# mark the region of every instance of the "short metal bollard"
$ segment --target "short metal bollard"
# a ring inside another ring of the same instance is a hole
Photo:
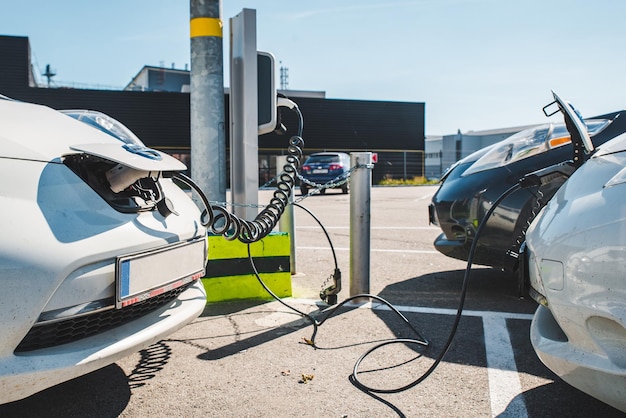
[[[351,153],[351,166],[353,170],[350,176],[350,296],[370,293],[370,251],[371,203],[372,171],[373,165],[371,152]]]

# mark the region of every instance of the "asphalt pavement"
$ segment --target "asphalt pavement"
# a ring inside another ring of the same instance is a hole
[[[335,310],[319,300],[319,292],[334,270],[333,253],[319,225],[307,212],[296,210],[296,274],[292,277],[293,297],[277,301],[231,301],[209,304],[201,317],[172,336],[115,364],[14,403],[0,406],[0,416],[57,417],[291,417],[302,416],[333,417],[553,417],[623,416],[619,412],[568,386],[541,364],[530,345],[528,333],[536,303],[517,293],[517,285],[513,277],[489,268],[475,266],[456,334],[452,333],[466,263],[448,258],[435,251],[432,244],[440,229],[428,224],[427,207],[436,186],[372,188],[371,207],[370,277],[367,292],[389,301],[402,317],[381,301],[361,299]],[[339,303],[350,297],[350,197],[335,190],[300,201],[321,221],[329,233],[342,275],[342,289],[338,296]],[[259,203],[268,201],[271,190],[259,192]],[[453,334],[451,345],[437,364],[441,352]]]

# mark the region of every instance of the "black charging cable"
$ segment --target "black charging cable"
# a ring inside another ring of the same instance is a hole
[[[274,229],[288,204],[295,186],[298,171],[303,154],[304,141],[301,136],[303,127],[303,117],[298,107],[294,102],[283,98],[280,102],[297,113],[299,120],[298,134],[291,137],[288,142],[286,161],[283,167],[283,171],[279,174],[276,188],[270,201],[256,217],[251,221],[240,218],[228,211],[226,207],[218,205],[212,205],[199,186],[190,178],[182,173],[174,173],[173,178],[191,187],[200,197],[205,208],[201,216],[201,224],[215,234],[224,236],[228,240],[238,240],[247,244],[259,241],[266,236]]]
[[[441,361],[448,351],[457,332],[459,323],[461,319],[468,288],[473,260],[478,241],[488,219],[503,200],[522,187],[517,183],[504,192],[493,204],[489,210],[485,213],[472,242],[463,279],[459,305],[457,311],[454,322],[447,340],[442,349],[435,359],[432,365],[418,378],[404,386],[398,388],[388,389],[373,388],[362,383],[358,378],[359,368],[364,359],[377,350],[390,344],[402,343],[405,344],[420,344],[419,341],[408,339],[397,339],[384,342],[370,349],[361,356],[356,362],[351,376],[353,384],[362,390],[366,392],[386,394],[397,393],[407,390],[417,385],[426,379],[437,368]]]
[[[272,215],[263,217],[259,216],[252,222],[262,224],[263,234],[257,234],[252,231],[255,227],[227,212],[224,207],[211,204],[197,184],[181,173],[176,173],[174,177],[193,188],[201,198],[206,208],[202,217],[208,216],[207,220],[202,222],[205,227],[209,227],[216,233],[224,235],[228,239],[238,239],[247,244],[248,257],[255,276],[263,288],[277,301],[287,308],[308,319],[314,327],[311,338],[305,341],[309,345],[318,348],[315,342],[319,327],[329,319],[342,307],[353,300],[367,298],[376,300],[385,305],[401,319],[416,335],[418,339],[404,338],[398,338],[384,341],[365,352],[355,363],[351,377],[353,384],[365,392],[378,393],[397,393],[410,389],[425,380],[437,367],[449,349],[456,334],[463,310],[468,288],[472,264],[477,244],[487,220],[504,199],[522,187],[520,182],[506,190],[493,204],[485,214],[477,230],[470,249],[461,290],[460,301],[452,328],[445,344],[433,363],[421,376],[408,384],[398,388],[390,389],[373,388],[361,382],[358,377],[361,363],[370,355],[381,348],[391,344],[410,344],[428,348],[429,343],[415,328],[405,316],[400,312],[388,301],[376,295],[368,294],[358,294],[346,299],[328,311],[325,317],[320,320],[286,303],[271,290],[260,277],[250,251],[250,244],[263,238],[275,227],[287,204],[297,205],[312,215],[310,211],[299,205],[288,202],[293,185],[289,179],[282,179],[282,186],[278,187],[271,202],[277,199],[280,209],[275,212],[263,211]],[[290,146],[301,145],[302,139],[298,136],[290,139]],[[335,269],[338,270],[336,256],[329,235],[322,226],[331,246],[335,263]],[[237,231],[228,233],[227,225]],[[296,164],[288,161],[285,167]],[[222,227],[214,226],[222,221]],[[287,177],[293,178],[288,171]],[[283,189],[289,185],[289,191]]]
[[[360,381],[358,377],[361,364],[369,355],[386,346],[394,344],[417,345],[423,347],[428,347],[429,343],[400,311],[395,308],[391,303],[376,295],[368,294],[359,294],[346,299],[328,311],[325,317],[321,320],[316,319],[313,315],[302,311],[290,305],[277,296],[264,282],[260,276],[256,267],[250,251],[250,244],[248,244],[248,257],[255,276],[263,288],[277,301],[290,310],[308,319],[313,326],[313,332],[310,339],[305,339],[306,343],[315,348],[319,348],[315,341],[319,328],[343,306],[353,300],[368,298],[376,300],[384,304],[402,320],[416,335],[418,339],[404,338],[399,338],[383,341],[365,352],[355,363],[350,381],[364,392],[384,394],[398,393],[414,387],[426,379],[429,375],[433,373],[449,350],[456,334],[461,319],[468,288],[472,265],[475,251],[486,222],[504,199],[522,187],[518,182],[502,194],[485,214],[478,228],[471,246],[463,279],[459,305],[448,339],[430,367],[420,376],[408,384],[398,388],[389,389],[373,388]],[[327,233],[327,237],[332,249],[332,244]]]
[[[566,181],[580,164],[566,161],[529,174],[524,177],[500,195],[493,203],[480,222],[471,245],[463,278],[459,304],[455,318],[446,342],[430,367],[415,380],[401,387],[390,389],[373,388],[361,382],[358,377],[361,364],[369,355],[386,346],[393,344],[410,344],[428,347],[428,342],[395,307],[385,300],[375,295],[367,294],[356,295],[345,300],[331,310],[320,322],[309,314],[302,312],[286,303],[279,298],[270,290],[259,276],[250,253],[250,245],[248,245],[248,256],[256,277],[268,293],[275,299],[288,308],[309,319],[313,325],[314,329],[312,336],[306,343],[316,348],[315,339],[319,327],[336,313],[338,309],[350,301],[356,299],[369,298],[377,300],[385,304],[394,312],[401,317],[406,324],[415,332],[419,339],[400,338],[383,341],[365,352],[355,363],[350,380],[353,384],[366,393],[390,394],[404,391],[414,387],[422,382],[433,373],[449,350],[457,332],[462,315],[467,294],[473,261],[478,242],[488,220],[502,201],[519,189],[527,189],[533,186],[540,186],[555,181]],[[330,238],[322,226],[327,237],[330,244]],[[333,248],[333,255],[337,266],[335,254]]]
[[[263,288],[277,301],[289,309],[306,318],[312,323],[314,329],[311,338],[306,340],[307,344],[317,348],[315,341],[319,328],[343,306],[353,300],[367,298],[376,300],[385,305],[401,319],[416,335],[418,339],[398,338],[384,341],[365,352],[355,363],[351,377],[353,384],[365,392],[378,393],[397,393],[412,388],[426,379],[437,367],[449,349],[456,334],[461,317],[467,292],[473,259],[478,240],[488,219],[503,200],[521,187],[519,183],[506,190],[493,204],[483,217],[471,245],[463,280],[460,301],[452,328],[444,346],[429,369],[411,383],[395,389],[384,389],[368,387],[358,379],[359,368],[364,359],[381,348],[391,344],[410,344],[428,347],[429,343],[415,328],[406,317],[389,302],[379,296],[370,294],[361,294],[350,297],[330,309],[322,320],[318,320],[310,314],[301,311],[283,301],[261,279],[251,254],[250,245],[268,235],[277,224],[288,204],[297,205],[312,215],[309,210],[289,201],[295,184],[304,142],[301,137],[302,129],[302,115],[296,105],[290,102],[299,117],[299,134],[290,138],[288,149],[287,162],[278,178],[277,187],[270,202],[253,221],[242,220],[228,211],[225,207],[211,204],[199,186],[189,177],[181,173],[174,173],[173,178],[183,182],[197,192],[205,207],[201,217],[201,223],[215,234],[221,235],[230,240],[238,239],[247,245],[248,257],[255,276]],[[335,271],[338,272],[337,259],[328,232],[322,227],[331,246],[335,263]]]
[[[314,328],[311,338],[306,340],[307,344],[316,348],[320,348],[316,345],[315,340],[319,327],[322,325],[331,317],[344,305],[351,301],[356,299],[369,298],[377,300],[390,308],[421,340],[411,340],[425,346],[429,344],[413,326],[403,314],[394,307],[391,303],[376,295],[368,294],[361,294],[355,295],[346,299],[328,311],[325,317],[320,321],[310,314],[304,312],[288,304],[276,295],[266,284],[262,279],[256,267],[250,251],[250,243],[247,247],[249,261],[254,274],[261,285],[268,293],[273,298],[287,308],[300,315],[308,319],[312,324]]]

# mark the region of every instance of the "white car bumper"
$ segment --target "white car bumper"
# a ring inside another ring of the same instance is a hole
[[[0,362],[0,403],[5,403],[24,398],[44,389],[99,369],[157,342],[197,318],[206,306],[206,296],[202,282],[198,280],[175,300],[147,315],[118,327],[106,333],[96,335],[58,346],[13,355],[3,358]],[[112,344],[112,339],[117,340]]]

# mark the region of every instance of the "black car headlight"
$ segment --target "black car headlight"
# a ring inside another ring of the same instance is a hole
[[[486,153],[467,169],[462,176],[468,176],[483,171],[503,166],[562,146],[571,143],[570,136],[564,123],[556,124],[551,123],[521,131],[496,144]],[[606,127],[611,121],[604,119],[598,119],[585,121],[590,135],[593,136]]]

